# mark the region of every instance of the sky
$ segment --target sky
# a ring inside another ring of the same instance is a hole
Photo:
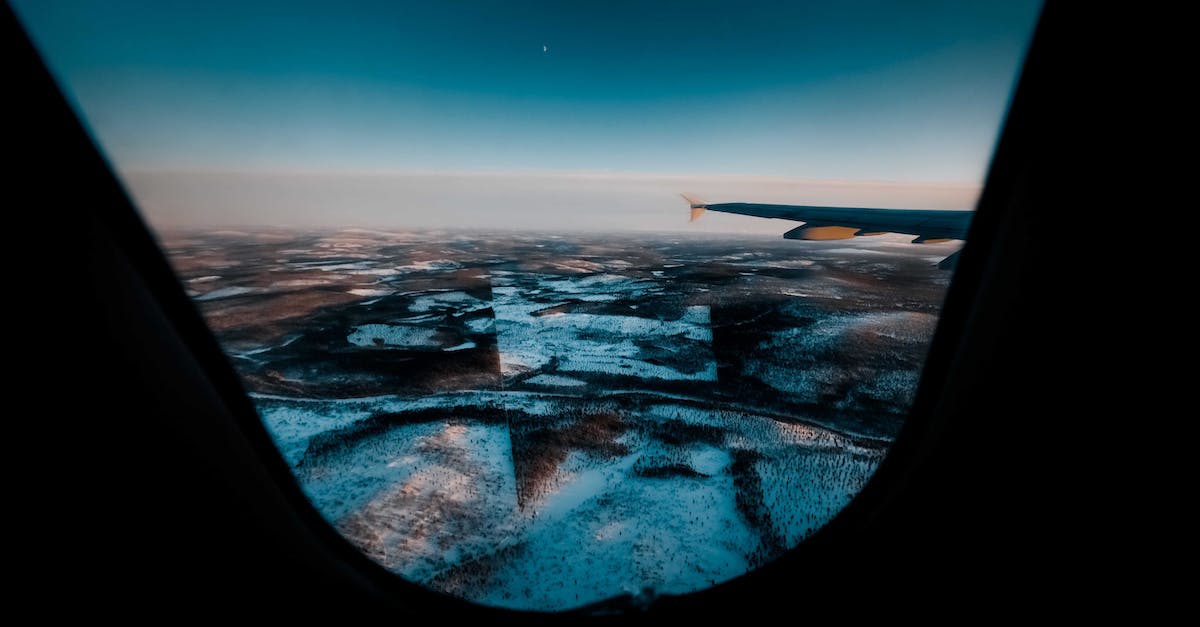
[[[727,216],[688,225],[681,191],[709,200],[949,209],[973,208],[1040,4],[1026,0],[986,2],[709,2],[508,2],[224,1],[16,0],[15,9],[96,140],[153,226],[462,226],[498,228],[785,231],[776,221]]]

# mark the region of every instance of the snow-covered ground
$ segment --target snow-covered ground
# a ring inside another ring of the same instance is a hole
[[[357,230],[333,234],[192,236],[173,260],[243,375],[265,424],[314,505],[345,537],[390,571],[434,589],[489,605],[534,610],[568,609],[622,595],[681,594],[732,579],[792,548],[834,517],[860,490],[879,464],[911,401],[947,277],[921,256],[889,243],[702,242],[661,239],[538,237],[395,233]]]
[[[426,347],[435,347],[440,345],[437,339],[438,333],[437,329],[419,326],[379,324],[366,324],[354,328],[347,337],[348,342],[357,346],[398,346],[407,348]]]
[[[568,450],[534,497],[521,504],[512,441],[508,425],[482,417],[479,407],[508,406],[551,430],[572,424],[560,420],[553,397],[531,402],[528,394],[495,392],[444,396],[419,403],[421,409],[443,407],[445,418],[409,424],[400,418],[385,428],[360,428],[364,421],[408,405],[404,399],[391,397],[337,403],[258,397],[264,418],[315,505],[347,537],[377,561],[402,576],[473,601],[513,608],[540,610],[566,609],[627,593],[681,594],[735,577],[806,537],[840,510],[866,482],[885,450],[881,442],[860,442],[822,428],[741,413],[659,402],[631,419],[615,442],[622,452],[608,455],[586,450]],[[662,434],[698,432],[682,439]]]
[[[502,376],[509,377],[536,370],[555,361],[560,372],[599,372],[645,379],[715,381],[717,367],[711,353],[712,332],[709,311],[706,306],[687,307],[679,318],[672,320],[623,315],[551,311],[557,306],[572,302],[601,302],[621,298],[636,298],[647,289],[631,278],[612,274],[597,274],[581,278],[552,276],[538,277],[532,288],[505,284],[512,280],[496,280],[492,291]],[[637,343],[667,339],[682,350],[697,353],[698,367],[687,371],[647,361]]]

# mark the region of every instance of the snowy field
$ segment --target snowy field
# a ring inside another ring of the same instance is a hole
[[[421,405],[443,408],[442,417],[424,422],[405,422],[395,410],[415,412],[403,398],[378,398],[353,402],[258,399],[266,425],[278,439],[311,499],[339,530],[374,559],[400,575],[472,600],[509,607],[540,610],[564,609],[650,588],[657,594],[686,593],[735,577],[805,538],[840,510],[861,488],[886,450],[886,442],[847,437],[826,429],[759,416],[670,403],[647,402],[635,416],[607,409],[564,424],[559,414],[572,403],[530,402],[525,395],[487,394],[479,407],[463,406],[461,395],[449,395]],[[514,430],[493,415],[498,406],[506,407],[509,419],[527,423]],[[573,431],[570,446],[539,435]],[[514,473],[514,447],[529,460]]]
[[[736,577],[792,548],[834,517],[862,488],[882,460],[910,405],[949,276],[930,262],[954,250],[943,245],[911,246],[884,237],[830,243],[704,238],[688,241],[652,236],[569,237],[352,231],[339,233],[267,233],[181,234],[168,239],[173,261],[249,388],[265,423],[316,509],[367,556],[404,578],[477,603],[545,611],[567,609],[624,595],[684,594]]]

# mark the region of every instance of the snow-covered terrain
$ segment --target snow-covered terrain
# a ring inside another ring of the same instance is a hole
[[[915,252],[889,244],[659,238],[654,236],[559,237],[455,233],[394,233],[356,230],[337,233],[188,235],[174,249],[174,262],[241,373],[266,425],[314,506],[352,543],[397,575],[474,602],[531,610],[563,610],[627,594],[643,597],[691,592],[736,577],[792,548],[834,517],[858,493],[883,458],[911,403],[948,277],[928,263],[933,245]]]
[[[402,419],[389,428],[345,428],[403,405],[403,399],[387,398],[340,404],[259,398],[265,421],[297,469],[301,484],[322,513],[372,558],[403,576],[478,602],[532,610],[565,609],[626,593],[684,594],[736,576],[805,538],[849,502],[867,480],[886,449],[883,441],[856,441],[818,427],[780,422],[771,418],[671,404],[653,404],[611,440],[612,452],[589,446],[566,452],[547,476],[535,478],[514,474],[513,439],[509,427],[462,403],[463,397],[445,396],[445,418],[405,425]],[[509,410],[527,420],[557,424],[554,417]],[[488,404],[505,405],[505,393],[489,395]],[[540,460],[558,451],[525,452]],[[522,482],[528,483],[529,498],[521,500]]]

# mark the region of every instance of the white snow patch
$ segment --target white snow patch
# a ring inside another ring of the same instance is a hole
[[[414,316],[409,316],[392,319],[388,322],[395,324],[399,324],[416,325],[439,320],[444,317],[444,314],[438,313],[431,313]]]
[[[813,260],[805,259],[796,259],[798,260],[774,261],[762,264],[762,268],[769,268],[786,269],[810,267],[816,264]]]
[[[367,269],[357,269],[348,271],[347,274],[353,275],[370,276],[390,276],[399,274],[399,271],[393,268],[371,268]]]
[[[475,318],[465,322],[465,326],[473,333],[490,333],[494,332],[494,320],[491,318]]]
[[[516,491],[508,432],[505,426],[443,422],[397,428],[376,440],[379,444],[362,447],[364,454],[354,455],[352,464],[336,466],[336,472],[321,473],[332,481],[304,486],[326,515],[338,510],[348,510],[344,516],[331,516],[342,531],[370,557],[410,580],[429,581],[447,570],[481,556],[487,556],[510,544],[523,520],[517,516]],[[341,504],[348,500],[362,502],[362,506],[350,509]]]
[[[546,307],[546,303],[532,303],[502,294],[493,302],[502,375],[511,376],[544,366],[557,357],[559,372],[597,372],[646,378],[682,380],[716,381],[717,368],[711,354],[712,335],[709,308],[705,306],[689,306],[678,320],[665,320],[628,316],[575,313],[535,316],[530,314]],[[705,353],[705,365],[696,372],[684,372],[667,366],[649,363],[640,359],[641,350],[635,342],[657,338],[679,338],[700,344],[696,349]]]
[[[270,287],[275,288],[307,287],[327,284],[331,281],[327,279],[291,279],[271,283]]]
[[[526,541],[521,557],[498,563],[487,589],[472,591],[470,598],[483,603],[521,609],[551,611],[576,607],[623,593],[637,593],[647,587],[658,593],[673,594],[691,592],[744,573],[748,567],[746,547],[755,544],[755,537],[737,513],[731,477],[724,476],[701,480],[673,481],[633,478],[629,471],[636,455],[619,458],[599,467],[576,467],[581,460],[575,455],[564,464],[575,476],[537,512],[535,520],[523,530]]]
[[[257,292],[259,288],[239,286],[232,286],[217,289],[206,293],[196,298],[197,301],[207,301],[237,296]]]
[[[415,262],[409,264],[396,267],[396,270],[411,271],[424,271],[457,269],[463,267],[457,262],[446,259],[439,259],[435,260],[431,260]]]
[[[464,313],[468,310],[473,310],[486,307],[486,303],[463,292],[451,291],[431,294],[416,298],[409,306],[410,310],[416,312],[428,312],[435,309],[453,309]]]
[[[707,475],[715,475],[727,468],[731,460],[729,453],[725,450],[706,445],[702,445],[689,452],[689,465],[698,472]]]
[[[377,346],[381,341],[383,345],[413,347],[435,347],[441,344],[436,340],[437,330],[424,327],[401,325],[377,324],[368,324],[355,327],[347,337],[347,341],[354,345],[368,347]]]
[[[536,385],[551,386],[566,386],[573,387],[586,385],[585,381],[573,378],[546,374],[541,374],[528,379],[524,382]]]

